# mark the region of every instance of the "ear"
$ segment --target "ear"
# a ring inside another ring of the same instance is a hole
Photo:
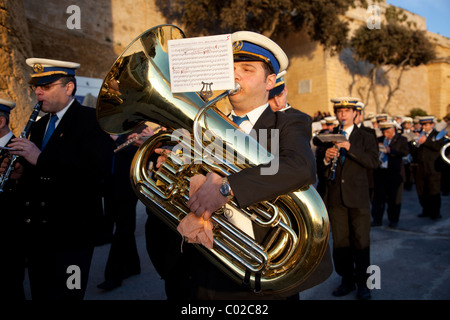
[[[268,91],[274,88],[274,87],[276,83],[276,74],[270,74],[267,78],[266,90]]]
[[[68,82],[66,86],[66,94],[69,96],[71,96],[73,91],[75,87],[74,83],[72,82]]]
[[[0,116],[0,129],[3,129],[6,125],[6,118],[4,116]]]

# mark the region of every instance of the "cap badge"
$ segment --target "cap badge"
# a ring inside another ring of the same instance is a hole
[[[243,42],[241,41],[237,41],[233,43],[233,51],[234,53],[238,52],[242,49],[243,45]]]
[[[33,66],[33,71],[36,73],[42,73],[44,70],[44,68],[42,64],[36,63]]]

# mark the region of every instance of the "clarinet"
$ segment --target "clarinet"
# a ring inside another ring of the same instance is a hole
[[[333,181],[335,180],[335,176],[338,160],[339,156],[339,152],[338,152],[333,159],[329,175],[328,180]],[[343,134],[343,129],[345,122],[343,120],[339,130],[339,134]],[[335,144],[334,147],[336,148]]]
[[[24,129],[20,135],[19,137],[22,138],[28,138],[29,135],[33,126],[42,107],[42,101],[39,101],[34,107],[34,109]],[[0,193],[4,192],[4,187],[14,169],[15,163],[19,157],[18,155],[13,155],[9,163],[7,168],[0,178]]]

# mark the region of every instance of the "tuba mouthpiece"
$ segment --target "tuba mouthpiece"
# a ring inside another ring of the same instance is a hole
[[[232,95],[239,93],[241,89],[241,87],[239,83],[235,83],[235,89],[229,94]]]

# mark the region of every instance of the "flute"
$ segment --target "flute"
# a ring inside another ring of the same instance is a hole
[[[129,139],[123,143],[118,146],[114,151],[114,153],[115,153],[125,148],[130,145],[134,142],[140,139],[145,140],[152,136],[150,135],[142,135],[143,132],[140,132],[142,133],[133,138]],[[155,134],[160,130],[164,130],[166,129],[161,126],[157,126],[156,128],[152,129],[153,130],[153,134]]]
[[[141,136],[139,135],[135,137],[127,140],[127,141],[119,145],[114,151],[114,153],[115,153],[127,147],[133,143],[134,142],[140,139],[145,140],[149,138],[151,136]]]

